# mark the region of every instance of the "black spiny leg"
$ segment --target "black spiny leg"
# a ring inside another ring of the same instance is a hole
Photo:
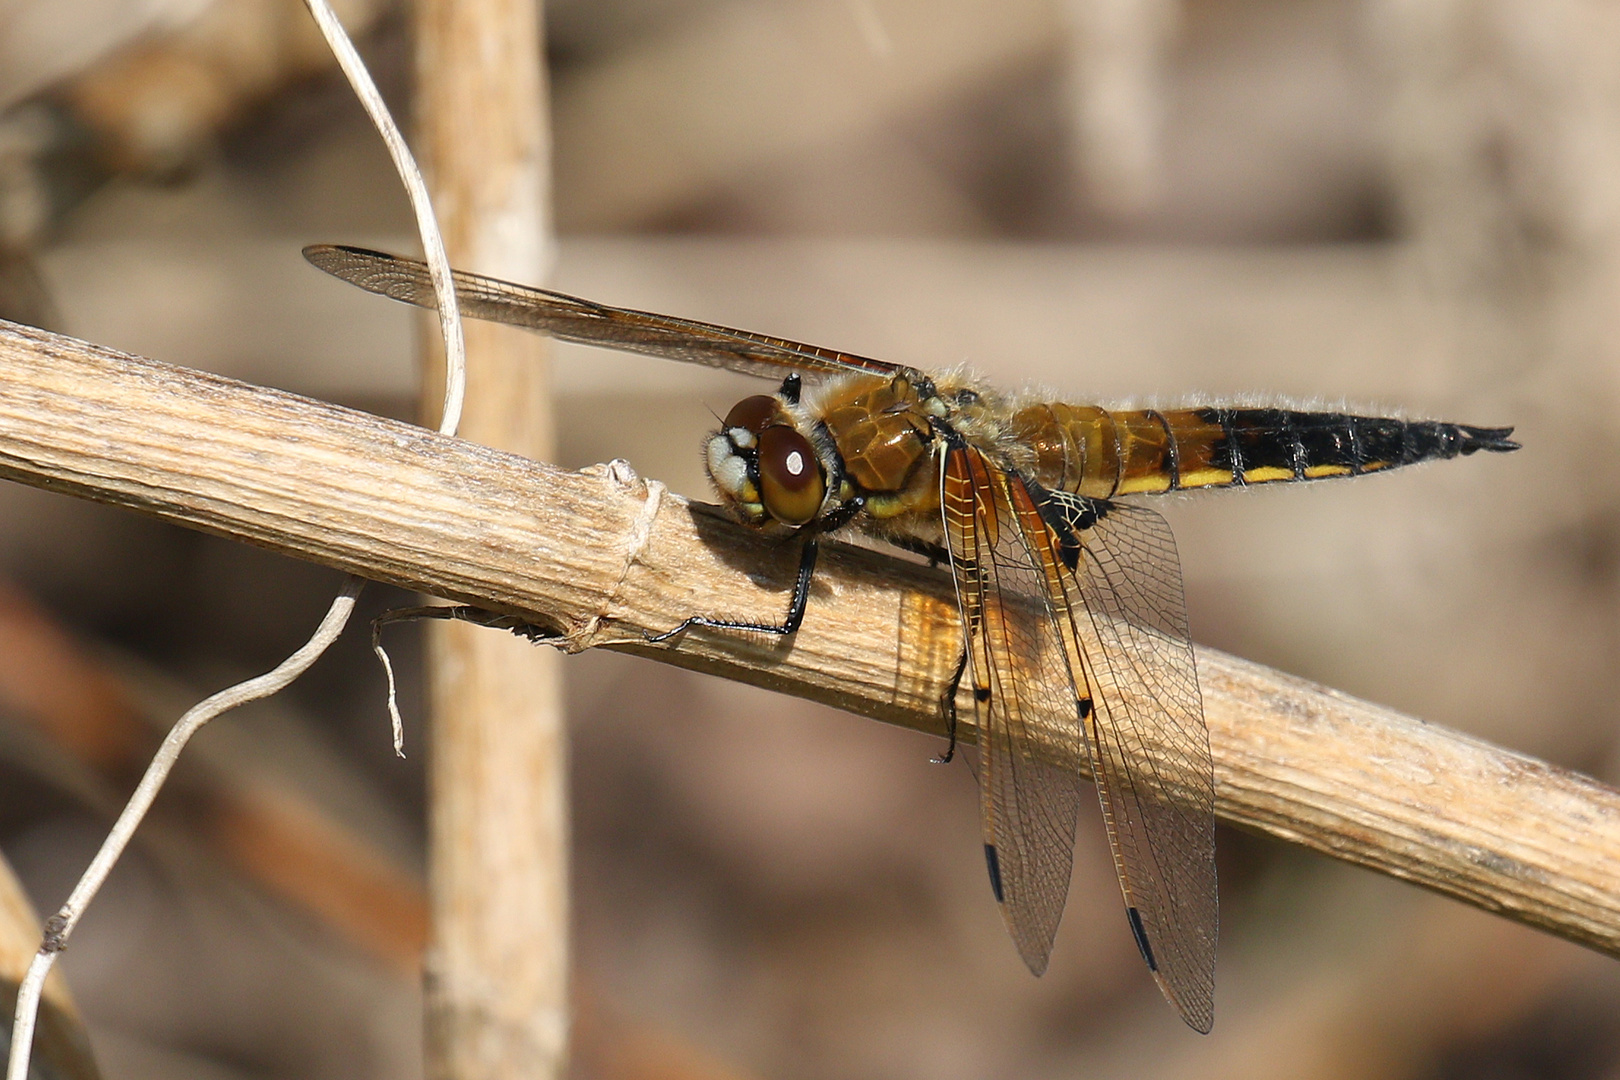
[[[838,505],[828,512],[820,519],[805,528],[817,535],[830,533],[846,525],[864,510],[865,496],[855,496]]]
[[[716,629],[759,632],[784,637],[794,634],[801,625],[806,609],[819,549],[817,536],[843,527],[864,509],[865,496],[856,496],[836,506],[817,521],[800,529],[795,535],[804,537],[800,563],[793,593],[785,620],[780,625],[716,619],[705,616],[691,616],[669,631],[645,637],[649,643],[661,643],[682,634],[694,626]],[[784,383],[784,393],[790,382],[796,382],[798,377],[792,374]]]
[[[956,705],[956,696],[965,673],[968,659],[968,652],[965,645],[960,653],[954,671],[940,700],[941,711],[946,721],[948,738],[948,746],[944,754],[930,760],[936,764],[947,764],[952,761],[957,748],[958,720]]]
[[[916,554],[928,559],[930,568],[936,568],[941,565],[949,565],[949,555],[946,549],[941,545],[909,537],[884,537],[884,542],[896,548]]]
[[[725,630],[750,631],[785,637],[796,633],[804,617],[819,549],[818,541],[814,538],[805,541],[801,551],[801,558],[793,592],[785,619],[780,625],[715,619],[704,616],[691,616],[669,631],[645,637],[649,643],[661,643],[682,634],[694,626]]]

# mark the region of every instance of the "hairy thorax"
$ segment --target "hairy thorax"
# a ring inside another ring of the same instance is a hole
[[[907,537],[935,541],[939,535],[939,468],[947,429],[1016,469],[1034,463],[1029,449],[1012,439],[1006,410],[999,396],[966,372],[953,372],[931,379],[909,372],[894,378],[858,376],[829,382],[802,406],[804,420],[814,425],[843,480],[836,497],[864,496],[864,512],[854,523],[880,538]]]

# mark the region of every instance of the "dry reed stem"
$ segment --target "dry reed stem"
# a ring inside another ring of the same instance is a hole
[[[428,872],[433,931],[425,985],[426,1075],[430,1080],[549,1080],[565,1075],[569,1027],[569,841],[566,725],[560,656],[464,623],[430,625],[426,645],[430,754],[428,765]],[[540,0],[419,0],[413,6],[416,142],[428,172],[446,246],[456,264],[514,280],[543,281],[554,256],[549,201],[549,138]],[[463,433],[485,445],[544,459],[554,455],[548,340],[512,327],[471,322],[466,328],[468,383]],[[438,389],[430,374],[424,392],[423,415],[431,415]]]
[[[40,331],[8,326],[0,334],[0,476],[121,506],[401,586],[525,616],[572,649],[610,645],[929,732],[941,730],[936,700],[958,648],[952,592],[945,574],[854,547],[827,545],[803,629],[788,643],[735,634],[693,632],[674,649],[648,647],[641,639],[695,612],[768,618],[784,606],[797,554],[642,482],[621,465],[569,472],[337,406],[148,361]],[[1224,819],[1389,873],[1620,957],[1620,795],[1596,781],[1207,649],[1200,651],[1200,671],[1217,770],[1218,811]]]
[[[44,982],[36,1040],[40,1074],[62,1080],[101,1080],[80,1012],[59,972],[53,974]],[[40,936],[40,923],[22,887],[4,857],[0,855],[0,1008],[11,1009],[7,998],[15,995],[36,955]]]

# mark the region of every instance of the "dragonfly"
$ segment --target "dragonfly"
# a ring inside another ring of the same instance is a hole
[[[576,342],[716,367],[780,381],[775,393],[751,395],[735,405],[703,445],[706,470],[724,505],[745,525],[802,541],[799,570],[785,618],[777,624],[694,616],[652,640],[667,641],[696,626],[791,636],[804,620],[820,537],[852,529],[948,566],[956,585],[963,646],[941,708],[955,750],[958,688],[968,684],[976,722],[984,854],[993,894],[1021,959],[1037,977],[1046,969],[1069,888],[1076,831],[1088,772],[1100,803],[1130,931],[1161,992],[1193,1030],[1212,1030],[1218,917],[1213,768],[1175,541],[1164,517],[1130,497],[1356,476],[1438,459],[1518,449],[1510,428],[1255,406],[1116,409],[1002,393],[965,369],[928,373],[911,367],[714,324],[601,304],[551,291],[458,271],[453,279],[462,313]],[[420,261],[355,247],[316,244],[303,252],[314,266],[371,292],[428,309],[438,306],[427,268]]]

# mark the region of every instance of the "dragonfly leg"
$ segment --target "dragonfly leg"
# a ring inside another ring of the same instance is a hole
[[[794,634],[801,625],[806,609],[819,549],[818,540],[811,539],[804,541],[794,589],[784,622],[775,624],[717,619],[699,615],[689,617],[670,630],[645,637],[649,643],[658,644],[679,636],[694,627],[764,633],[784,637]]]
[[[805,527],[817,535],[829,533],[841,528],[855,518],[864,508],[866,500],[865,496],[857,495],[836,506],[817,521]]]
[[[430,619],[465,622],[488,628],[505,630],[534,644],[552,644],[562,641],[563,634],[527,621],[518,616],[496,612],[473,605],[433,605],[391,609],[373,619],[372,624],[374,629],[390,623]]]
[[[965,646],[960,653],[952,675],[940,699],[941,712],[945,719],[949,741],[946,751],[941,755],[930,760],[936,764],[949,764],[953,759],[957,748],[958,720],[956,705],[956,698],[959,687],[966,670],[968,652]]]
[[[943,546],[914,538],[908,537],[883,537],[884,542],[894,547],[923,557],[928,560],[930,568],[949,564],[949,554]]]

